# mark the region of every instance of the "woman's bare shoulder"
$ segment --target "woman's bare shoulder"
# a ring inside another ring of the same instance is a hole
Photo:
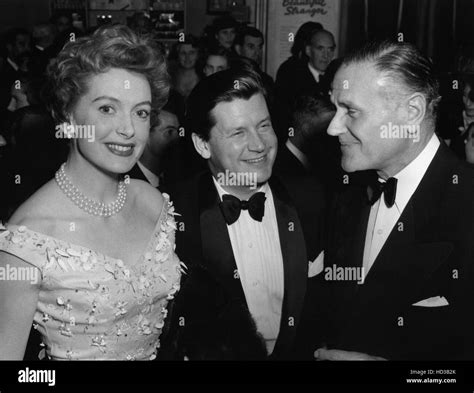
[[[147,182],[142,180],[136,179],[130,179],[130,188],[136,201],[149,212],[152,216],[158,214],[162,209],[165,199],[160,191],[152,186]]]

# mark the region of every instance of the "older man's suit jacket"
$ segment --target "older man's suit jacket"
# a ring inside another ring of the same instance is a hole
[[[320,277],[326,288],[325,313],[324,321],[326,333],[324,343],[330,348],[367,353],[390,359],[410,359],[414,360],[435,359],[474,359],[473,343],[474,295],[474,170],[454,156],[442,142],[428,169],[374,262],[363,284],[352,281],[329,280],[324,271]],[[329,220],[328,239],[324,269],[337,268],[361,268],[367,227],[370,210],[364,187],[348,186],[336,198]],[[424,305],[413,305],[420,302]]]

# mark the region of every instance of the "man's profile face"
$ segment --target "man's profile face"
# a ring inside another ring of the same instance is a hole
[[[341,163],[344,170],[350,172],[362,170],[375,169],[383,173],[390,172],[390,168],[396,167],[404,152],[413,145],[413,139],[407,138],[390,138],[382,137],[383,126],[396,125],[403,125],[406,121],[406,116],[398,104],[398,98],[388,98],[384,93],[388,92],[388,88],[394,89],[389,80],[385,78],[373,65],[367,62],[341,66],[334,79],[331,100],[336,106],[337,111],[328,128],[328,135],[337,136],[341,145],[342,159]]]
[[[175,144],[179,139],[179,123],[178,118],[175,114],[162,109],[158,117],[159,121],[157,125],[152,128],[147,143],[149,151],[158,156],[164,152],[169,147]]]
[[[235,173],[248,173],[256,174],[257,184],[265,183],[270,177],[277,150],[277,138],[274,132],[264,96],[259,93],[252,96],[249,100],[237,99],[230,102],[222,102],[216,105],[211,113],[215,120],[215,126],[211,129],[208,143],[210,154],[209,162],[211,170],[214,176],[227,171]]]
[[[241,51],[241,55],[254,61],[258,64],[261,65],[263,46],[263,41],[261,37],[255,37],[248,35],[244,36],[244,40]]]
[[[311,45],[306,46],[306,54],[309,58],[310,63],[315,69],[321,72],[325,72],[329,64],[332,60],[334,56],[335,48],[335,43],[333,37],[326,32],[322,31],[314,35],[311,41]]]

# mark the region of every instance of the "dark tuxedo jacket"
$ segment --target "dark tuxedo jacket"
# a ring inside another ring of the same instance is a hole
[[[172,345],[175,351],[180,345],[179,341],[180,331],[184,328],[180,321],[185,321],[186,326],[190,326],[193,319],[211,319],[231,304],[238,302],[248,310],[241,282],[236,274],[237,268],[227,227],[218,204],[220,200],[210,173],[206,172],[185,183],[167,190],[175,206],[177,212],[182,215],[178,219],[178,229],[176,233],[176,251],[179,257],[188,267],[190,271],[188,281],[194,282],[188,286],[184,275],[181,290],[174,303],[168,337],[162,340],[163,347]],[[300,197],[304,194],[305,183],[291,184],[288,189],[274,175],[269,182],[273,194],[284,267],[284,294],[280,332],[271,358],[285,358],[291,356],[292,348],[304,300],[308,275],[308,259],[313,260],[322,248],[324,197],[321,187],[310,186],[304,200]],[[204,269],[212,279],[204,280],[202,285],[192,279],[194,267],[198,267],[200,276]],[[206,282],[218,282],[218,288],[210,288]]]
[[[278,72],[275,84],[275,89],[274,118],[276,121],[276,128],[281,142],[285,142],[288,137],[288,127],[290,127],[291,114],[294,106],[295,99],[301,95],[313,95],[318,96],[327,94],[329,90],[329,86],[324,76],[320,76],[320,81],[318,84],[308,67],[307,61],[297,60],[286,63],[283,63]]]
[[[277,155],[275,162],[274,169],[275,173],[281,175],[304,176],[310,175],[311,171],[310,169],[305,168],[303,164],[299,160],[288,148],[285,144],[279,147]]]
[[[326,289],[324,316],[319,319],[325,323],[325,344],[330,348],[367,353],[393,360],[458,359],[474,359],[472,339],[473,327],[474,281],[473,277],[474,251],[474,170],[455,157],[442,142],[431,164],[377,257],[362,286],[355,281],[331,281],[326,275],[326,270],[319,276]],[[344,268],[361,267],[367,226],[370,210],[364,187],[349,186],[336,196],[328,224],[328,242],[325,258],[325,270],[335,266]],[[417,302],[438,296],[444,297],[450,305],[438,307],[426,307],[414,306]]]

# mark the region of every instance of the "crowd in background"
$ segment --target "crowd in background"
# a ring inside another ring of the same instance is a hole
[[[340,153],[337,138],[328,136],[326,130],[335,112],[329,96],[331,81],[342,58],[334,58],[336,44],[333,35],[320,24],[313,22],[304,23],[297,32],[290,56],[279,68],[275,80],[262,69],[265,39],[261,31],[253,27],[240,24],[230,16],[215,18],[213,23],[205,28],[201,37],[186,34],[169,50],[163,45],[162,50],[166,53],[172,86],[169,102],[152,122],[149,142],[141,159],[131,175],[148,181],[156,187],[177,182],[193,175],[205,166],[205,162],[195,152],[191,143],[192,124],[186,123],[186,102],[193,99],[192,92],[199,81],[217,72],[231,68],[251,69],[259,74],[266,90],[274,128],[279,140],[279,151],[274,170],[282,175],[312,174],[330,190],[340,181]],[[45,88],[48,66],[67,42],[90,32],[81,31],[75,28],[69,15],[63,14],[54,17],[50,22],[37,25],[30,31],[22,28],[11,29],[3,34],[0,58],[0,148],[2,196],[0,207],[0,219],[6,220],[15,209],[54,174],[67,155],[68,141],[57,137],[57,128],[47,108],[48,92]],[[464,56],[459,63],[459,79],[455,88],[452,80],[440,89],[446,93],[439,104],[437,132],[460,158],[473,162],[472,134],[474,130],[474,60]],[[152,25],[143,14],[135,14],[129,21],[129,27],[142,34],[153,34]]]

